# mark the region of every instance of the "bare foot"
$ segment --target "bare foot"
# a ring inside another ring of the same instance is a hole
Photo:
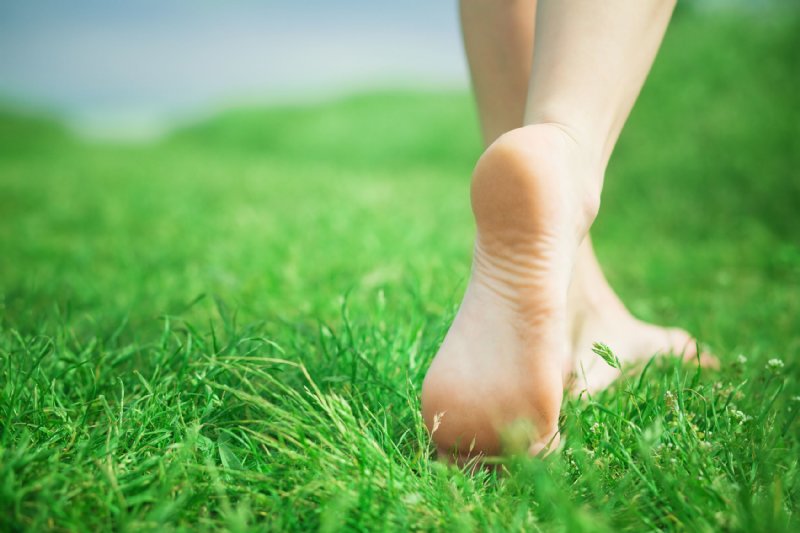
[[[585,156],[571,138],[557,126],[540,124],[517,129],[503,135],[488,148],[475,167],[472,184],[472,203],[477,229],[471,278],[458,313],[424,380],[422,395],[423,418],[441,453],[461,459],[478,454],[496,455],[502,451],[506,430],[525,431],[529,453],[535,454],[558,442],[558,419],[563,392],[563,361],[571,355],[568,339],[567,294],[575,253],[598,209]]]
[[[570,388],[576,393],[585,390],[591,393],[607,387],[620,376],[620,372],[607,364],[591,350],[594,342],[601,342],[609,346],[617,357],[625,364],[629,365],[648,360],[657,354],[673,354],[689,360],[697,360],[697,342],[689,333],[679,328],[661,327],[641,321],[632,316],[607,282],[596,259],[588,237],[579,248],[569,293],[570,336],[572,344],[572,356],[564,370],[575,374]],[[700,353],[700,364],[704,366],[717,366],[716,358],[707,353]]]

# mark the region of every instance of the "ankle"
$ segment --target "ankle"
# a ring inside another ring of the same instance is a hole
[[[587,232],[597,217],[600,207],[605,165],[602,150],[598,149],[599,143],[591,142],[588,136],[581,130],[564,121],[548,120],[529,124],[520,129],[548,130],[553,135],[561,138],[562,142],[568,146],[571,156],[575,161],[574,177],[575,195],[578,217],[583,230]]]
[[[606,146],[609,136],[608,128],[597,124],[588,123],[581,117],[576,116],[570,111],[554,107],[545,106],[538,112],[528,114],[525,124],[530,126],[545,125],[558,129],[571,139],[574,144],[580,149],[592,166],[598,170],[604,168],[607,162],[606,151]]]
[[[586,235],[598,216],[601,203],[602,179],[602,173],[599,173],[598,176],[592,175],[586,176],[583,186],[580,191],[579,203],[582,215],[585,221]]]

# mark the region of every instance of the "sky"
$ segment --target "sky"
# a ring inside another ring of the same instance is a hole
[[[339,95],[379,88],[468,88],[468,77],[458,24],[456,0],[0,0],[0,106],[49,111],[63,118],[77,130],[88,136],[142,138],[156,137],[184,121],[210,115],[230,106],[295,102],[333,98]],[[768,0],[692,0],[691,5],[716,9],[735,5],[755,7],[772,3]]]
[[[1,0],[0,5],[0,102],[54,112],[88,135],[146,137],[157,135],[180,121],[236,105],[313,100],[382,87],[435,88],[467,88],[468,80],[459,31],[455,0],[406,0],[398,3],[385,0],[229,0],[223,1],[197,0]]]

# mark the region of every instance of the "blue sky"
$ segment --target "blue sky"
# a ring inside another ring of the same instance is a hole
[[[403,2],[355,0],[257,1],[120,0],[3,0],[0,4],[0,98],[55,111],[88,132],[151,134],[178,120],[242,103],[308,100],[377,87],[466,87],[468,78],[461,48],[455,0],[407,0]]]

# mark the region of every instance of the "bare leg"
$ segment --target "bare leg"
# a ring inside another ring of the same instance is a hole
[[[564,362],[572,358],[569,338],[568,291],[578,249],[596,215],[605,167],[614,144],[652,62],[674,5],[673,1],[603,1],[543,1],[538,5],[533,65],[525,112],[526,126],[502,135],[488,148],[476,166],[472,186],[472,200],[477,230],[472,276],[457,315],[427,375],[423,388],[423,415],[437,445],[445,454],[455,449],[460,456],[478,452],[493,454],[501,450],[503,429],[524,422],[530,422],[531,453],[536,453],[558,440],[557,422],[561,403]],[[498,2],[494,9],[523,12],[518,2]],[[493,135],[493,128],[483,127],[487,139]],[[464,21],[471,11],[464,0]]]
[[[484,142],[487,147],[503,133],[522,126],[533,54],[533,44],[536,4],[535,0],[465,0],[460,3],[461,20],[465,49],[471,72],[473,89],[476,96]]]
[[[536,0],[507,0],[505,8],[498,8],[498,2],[490,0],[466,0],[461,2],[462,27],[484,139],[487,146],[503,133],[523,125],[533,52]],[[609,344],[621,359],[631,361],[648,358],[657,353],[682,353],[687,357],[695,357],[695,340],[682,329],[659,327],[640,321],[631,315],[605,279],[592,247],[591,239],[588,235],[581,243],[576,259],[569,295],[569,329],[572,349],[570,359],[565,362],[565,374],[575,371],[578,379],[572,388],[596,390],[606,386],[618,376],[618,372],[604,364],[591,351],[592,343],[599,341]],[[616,137],[623,121],[617,125]],[[712,360],[704,355],[706,361]]]

